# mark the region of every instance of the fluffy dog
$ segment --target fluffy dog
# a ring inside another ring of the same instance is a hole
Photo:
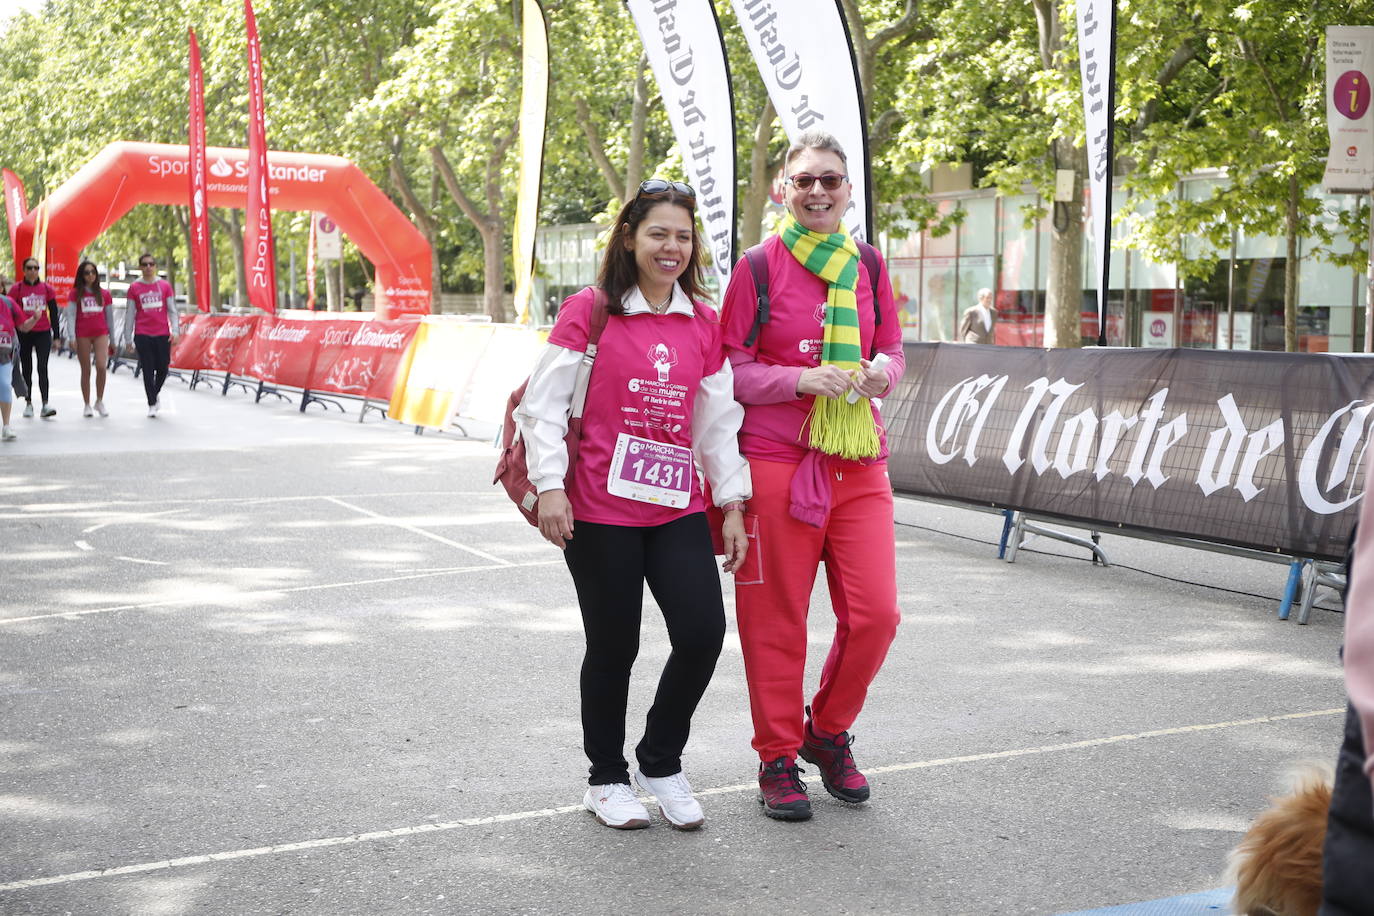
[[[1236,883],[1233,912],[1247,916],[1316,916],[1321,903],[1322,889],[1322,852],[1332,791],[1332,767],[1310,764],[1291,774],[1289,794],[1271,799],[1271,807],[1258,816],[1228,860],[1228,878]]]

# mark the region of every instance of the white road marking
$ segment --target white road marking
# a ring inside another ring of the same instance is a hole
[[[87,542],[83,540],[78,540],[74,542],[77,547],[83,550],[88,551],[92,551],[94,548]]]
[[[90,534],[113,524],[120,524],[162,517],[186,511],[182,509],[174,509],[154,513],[132,514],[127,518],[112,519],[92,526],[83,530],[82,534]]]
[[[214,853],[18,881],[0,884],[0,892],[71,883],[98,878],[113,877],[328,847],[344,846],[484,825],[547,818],[582,811],[583,805],[569,805],[555,808],[548,808],[309,840],[299,842]],[[868,774],[893,773],[934,767],[1042,754],[1221,729],[1340,714],[1345,712],[1344,707],[1215,723],[1207,723],[1035,747],[898,764],[868,769]],[[696,791],[698,796],[715,796],[755,791],[758,784],[751,782]]]
[[[294,495],[275,497],[158,498],[138,497],[141,505],[153,504],[174,505],[188,504],[193,505],[242,503],[254,505],[333,498],[328,495]],[[50,510],[44,505],[35,505],[23,511],[0,513],[0,520],[16,520],[31,519],[38,515],[45,517],[87,516],[100,512],[100,506],[128,506],[125,502],[114,500],[79,503],[74,509],[71,504],[55,506]],[[357,493],[343,494],[352,499],[419,496],[430,497],[446,496],[460,498],[505,495],[493,488],[487,490],[471,491],[416,491]]]
[[[144,559],[126,556],[116,555],[115,559],[139,564],[163,566],[169,565],[168,561],[163,561]]]
[[[325,497],[326,501],[332,502],[340,506],[373,518],[390,525],[472,554],[503,566],[515,565],[510,561],[476,549],[428,531],[424,529],[391,519],[383,515],[349,503],[335,497]]]
[[[265,596],[379,584],[472,572],[528,568],[550,565],[563,565],[562,558],[524,563],[512,563],[508,561],[499,566],[484,565],[446,568],[411,574],[373,579],[237,592],[235,598]],[[85,616],[131,610],[139,610],[188,604],[191,599],[183,597],[168,600],[10,618],[0,618],[0,625],[55,619],[73,619]]]

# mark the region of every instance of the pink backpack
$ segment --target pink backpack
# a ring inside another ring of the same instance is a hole
[[[500,452],[493,483],[501,483],[517,508],[531,525],[538,526],[538,493],[528,478],[526,446],[514,414],[523,399],[529,382],[528,377],[509,397],[504,416],[500,440]],[[608,319],[606,293],[598,287],[592,287],[594,296],[586,351],[578,370],[565,444],[567,449],[569,476],[576,463],[582,431],[582,417],[591,371],[597,352],[599,339]]]

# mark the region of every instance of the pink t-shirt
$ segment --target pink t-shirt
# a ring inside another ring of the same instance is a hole
[[[76,306],[76,321],[75,336],[79,338],[86,337],[96,337],[110,333],[104,309],[112,304],[112,297],[108,290],[102,289],[99,300],[92,292],[80,292],[74,287],[69,296],[69,302]]]
[[[11,298],[0,294],[0,347],[6,346],[17,349],[18,333],[18,326],[29,319],[28,317]]]
[[[29,332],[40,332],[50,330],[51,324],[48,316],[47,301],[57,299],[57,293],[50,285],[44,282],[29,284],[22,281],[12,284],[8,295],[17,302],[24,311],[40,316]]]
[[[636,527],[661,525],[691,513],[703,511],[703,500],[695,472],[683,474],[680,484],[690,492],[689,502],[679,509],[612,494],[607,485],[620,433],[691,450],[694,401],[702,379],[720,371],[724,358],[715,312],[698,303],[692,317],[681,314],[610,316],[599,340],[583,416],[583,435],[576,467],[570,471],[565,489],[576,520]],[[580,353],[587,348],[593,292],[588,288],[564,300],[548,342]]]
[[[167,281],[160,278],[150,283],[139,280],[130,284],[127,293],[129,307],[136,309],[134,331],[135,335],[164,336],[170,335],[170,326],[168,312],[174,302],[174,291]]]
[[[820,365],[828,285],[800,264],[776,234],[763,243],[768,265],[769,322],[762,325],[752,347],[743,346],[754,324],[758,301],[752,275],[744,257],[735,266],[725,295],[721,317],[723,339],[735,370],[734,387],[736,397],[745,408],[745,416],[739,439],[741,452],[747,457],[796,463],[810,450],[802,444],[803,429],[815,396],[796,396],[796,385],[803,369]],[[894,385],[905,368],[901,331],[884,262],[881,258],[877,288],[883,321],[875,328],[872,285],[866,267],[860,262],[856,293],[862,350],[866,356],[875,351],[885,353],[892,359],[885,370]],[[888,453],[881,417],[874,406],[874,417],[880,431],[880,456],[856,463],[869,464],[884,460]],[[847,464],[843,459],[832,458],[832,463]]]

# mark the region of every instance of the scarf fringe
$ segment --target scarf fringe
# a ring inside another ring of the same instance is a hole
[[[844,399],[816,396],[809,416],[810,446],[823,452],[851,460],[877,457],[880,451],[880,443],[877,426],[873,417],[871,402],[865,397],[851,404]]]

